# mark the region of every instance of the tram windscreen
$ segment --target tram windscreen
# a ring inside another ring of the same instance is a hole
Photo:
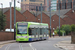
[[[17,26],[17,34],[27,34],[27,23],[18,23]]]

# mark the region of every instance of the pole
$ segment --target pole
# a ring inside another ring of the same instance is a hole
[[[50,38],[51,36],[51,4],[50,6]]]
[[[41,4],[41,24],[42,22],[42,2]]]
[[[59,1],[59,38],[60,36],[60,0]]]
[[[14,41],[15,39],[16,28],[15,30],[16,23],[16,13],[15,4],[16,6],[15,1],[17,0],[14,0]]]
[[[12,25],[12,16],[11,13],[12,15],[11,6],[12,3],[10,1],[10,31],[11,33]]]

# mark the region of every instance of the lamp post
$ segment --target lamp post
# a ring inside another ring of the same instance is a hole
[[[16,11],[15,7],[16,3],[15,2],[17,0],[14,0],[14,39],[15,41],[15,37],[16,29]]]
[[[51,36],[51,4],[50,6],[50,38]]]
[[[42,3],[40,4],[41,6],[41,24],[42,22]]]
[[[59,1],[58,5],[59,3],[59,38],[60,36],[60,0]]]
[[[12,3],[10,1],[10,31],[11,33],[12,25],[12,14],[11,5]]]

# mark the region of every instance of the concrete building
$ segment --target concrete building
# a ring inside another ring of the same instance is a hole
[[[40,5],[42,2],[43,11],[47,11],[47,0],[21,0],[21,9],[24,10],[30,10],[41,11],[41,7]]]
[[[60,0],[60,9],[74,9],[75,7],[75,0]],[[58,3],[59,5],[59,0],[57,0],[57,11],[59,8]]]
[[[51,5],[51,10],[54,11],[58,10],[59,9],[59,5],[57,4],[60,4],[60,8],[61,10],[64,9],[75,9],[75,0],[48,0],[47,4],[48,3],[49,3],[49,6]],[[48,9],[49,12],[49,7]],[[60,1],[60,2],[59,3],[59,1]],[[47,5],[47,6],[48,6],[48,5]]]

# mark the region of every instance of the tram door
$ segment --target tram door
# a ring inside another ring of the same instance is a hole
[[[32,28],[32,37],[34,41],[34,28]]]
[[[40,38],[40,28],[37,28],[37,37],[39,41]]]
[[[42,28],[42,35],[43,35],[42,39],[44,39],[44,28]]]
[[[34,39],[35,41],[36,39],[36,29],[34,27],[32,31]]]

